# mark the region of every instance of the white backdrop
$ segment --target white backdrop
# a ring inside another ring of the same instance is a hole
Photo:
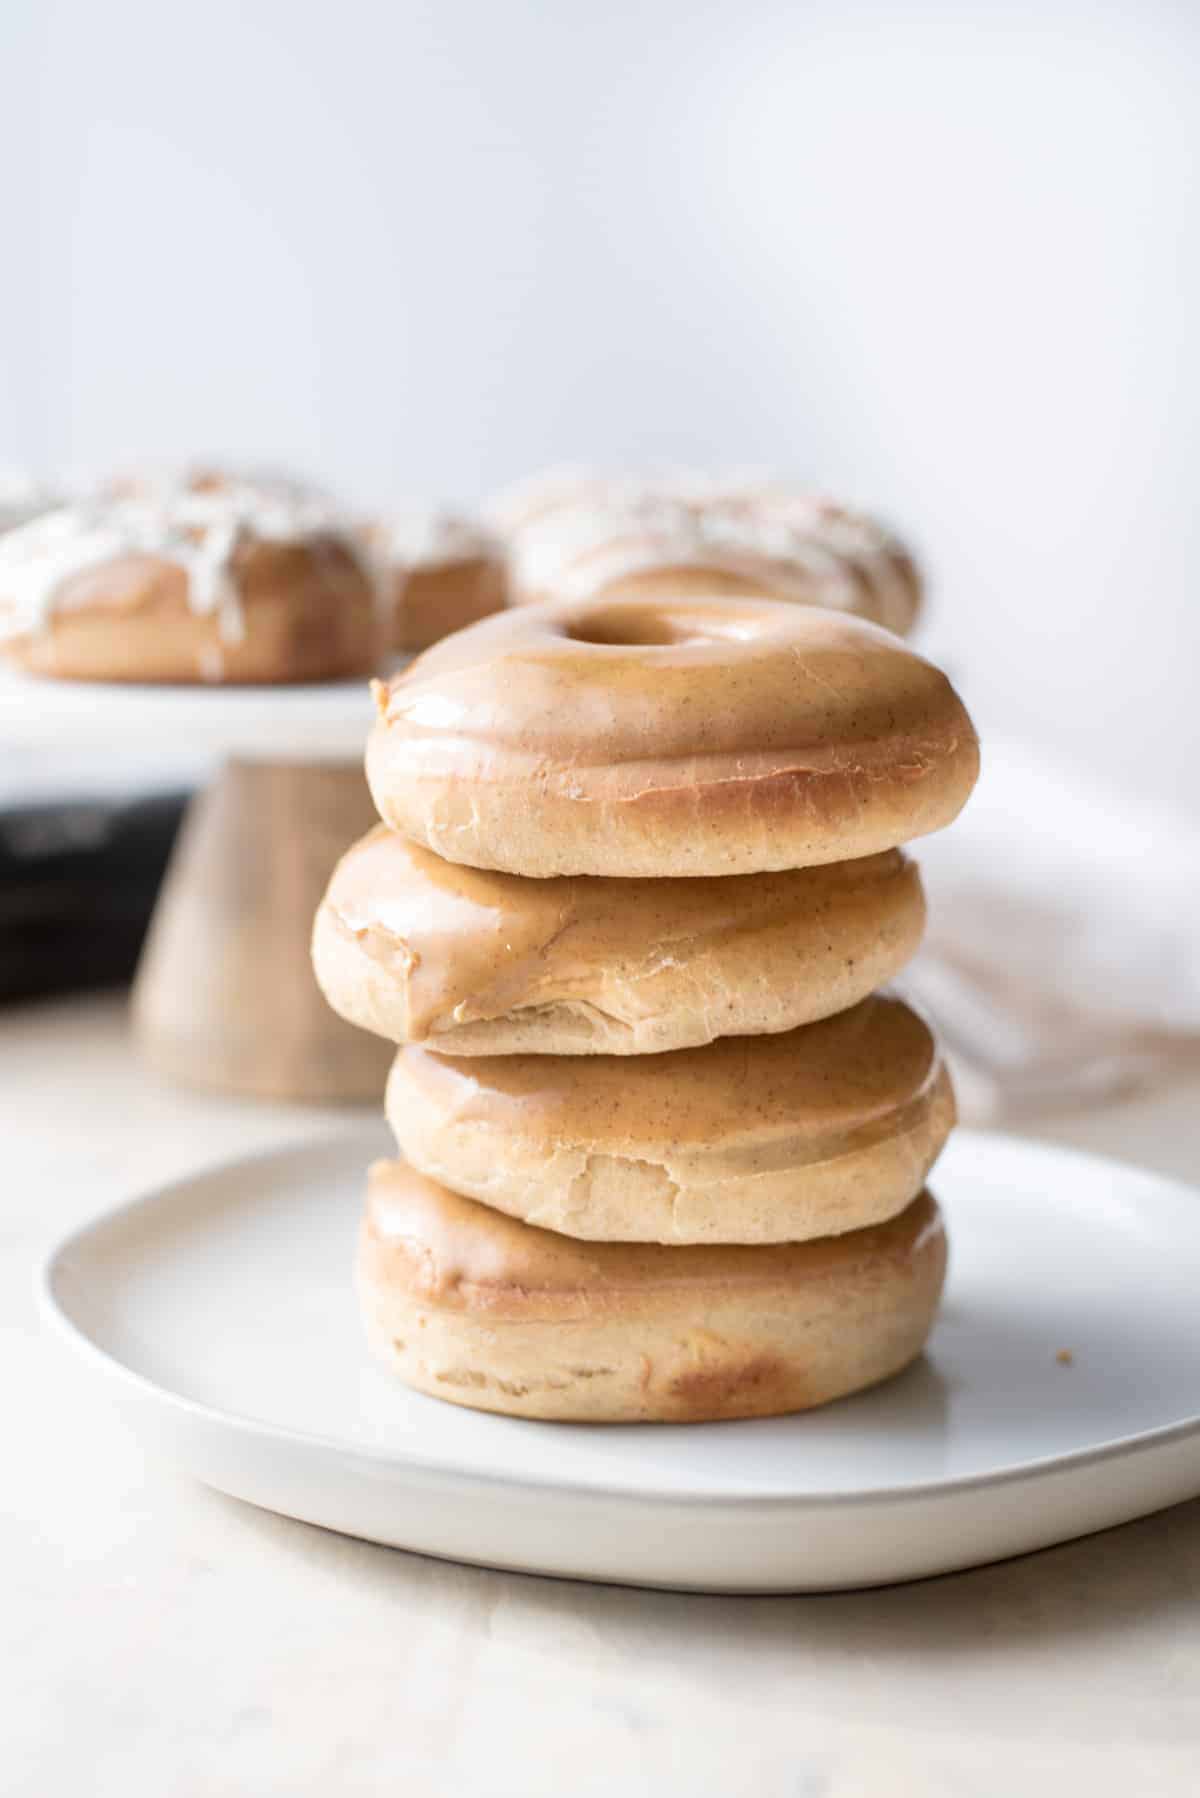
[[[1196,805],[1196,671],[1200,661],[1196,479],[1200,265],[1196,220],[1200,9],[1180,5],[958,0],[912,6],[881,0],[408,1],[214,0],[187,9],[158,0],[5,0],[0,16],[5,102],[0,459],[49,468],[212,451],[296,463],[372,500],[422,491],[465,499],[546,460],[737,462],[793,469],[876,501],[914,531],[937,580],[933,642],[961,677],[982,723],[1057,745],[1107,773]]]

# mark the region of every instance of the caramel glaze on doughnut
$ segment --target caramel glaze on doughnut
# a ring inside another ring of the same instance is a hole
[[[778,1246],[665,1248],[643,1244],[578,1242],[495,1213],[416,1174],[401,1161],[373,1166],[359,1253],[359,1291],[369,1335],[378,1354],[409,1385],[455,1403],[525,1417],[587,1421],[688,1421],[772,1415],[811,1408],[889,1377],[919,1354],[933,1320],[946,1265],[946,1241],[938,1206],[927,1192],[886,1224],[830,1239]]]
[[[654,881],[559,877],[541,881],[462,867],[380,826],[348,851],[335,871],[314,928],[313,957],[317,977],[331,1005],[350,1021],[398,1042],[417,1041],[449,1054],[648,1054],[701,1044],[722,1036],[787,1030],[849,1007],[897,973],[919,945],[926,910],[916,866],[900,851],[817,868],[728,878]]]
[[[897,998],[878,994],[835,1016],[782,1034],[720,1038],[707,1046],[643,1058],[635,1069],[617,1057],[521,1055],[454,1058],[411,1046],[401,1049],[389,1079],[385,1109],[402,1151],[425,1174],[492,1207],[562,1233],[594,1240],[753,1243],[807,1240],[877,1223],[904,1208],[921,1188],[955,1121],[954,1090],[926,1020]]]
[[[877,626],[822,610],[770,600],[726,599],[552,604],[519,608],[488,619],[432,649],[376,694],[378,717],[366,752],[368,780],[383,820],[451,861],[531,875],[700,876],[786,869],[863,857],[943,827],[957,815],[978,775],[978,743],[969,717],[945,675]]]

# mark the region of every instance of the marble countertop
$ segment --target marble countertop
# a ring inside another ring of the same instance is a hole
[[[353,1798],[454,1793],[455,1798],[577,1798],[677,1794],[690,1798],[1021,1798],[1073,1788],[1094,1798],[1191,1798],[1200,1787],[1200,1502],[1022,1560],[892,1590],[820,1597],[721,1599],[599,1587],[458,1567],[355,1542],[248,1508],[147,1460],[35,1321],[29,1269],[53,1236],[131,1191],[209,1161],[345,1126],[345,1114],[244,1103],[167,1088],[135,1065],[116,999],[19,1008],[0,1015],[0,1103],[6,1148],[0,1210],[5,1452],[0,1523],[0,1789],[7,1798]],[[1181,1084],[1104,1110],[1041,1121],[1033,1133],[1200,1179],[1200,1077]]]

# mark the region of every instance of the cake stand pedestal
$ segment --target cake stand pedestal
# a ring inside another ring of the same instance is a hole
[[[134,985],[132,1012],[136,1039],[149,1065],[183,1083],[267,1098],[322,1103],[379,1103],[392,1046],[342,1021],[326,1005],[310,969],[309,943],[314,912],[337,857],[376,820],[360,763],[372,709],[364,681],[291,688],[157,688],[43,681],[5,673],[0,679],[0,742],[101,748],[140,744],[209,753],[217,771],[189,807],[153,917]]]

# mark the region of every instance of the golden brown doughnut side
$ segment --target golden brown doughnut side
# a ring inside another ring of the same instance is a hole
[[[958,815],[978,778],[978,743],[967,725],[935,736],[862,746],[850,757],[835,750],[799,752],[794,760],[748,755],[670,766],[653,762],[612,767],[548,766],[533,756],[505,754],[472,743],[440,746],[427,757],[376,725],[368,749],[368,779],[377,808],[386,823],[451,861],[539,878],[564,875],[664,878],[776,872],[862,858],[942,829]]]
[[[397,1161],[373,1167],[360,1246],[359,1289],[368,1331],[377,1350],[410,1385],[452,1401],[523,1416],[600,1421],[700,1420],[767,1415],[809,1408],[888,1377],[918,1355],[932,1322],[945,1271],[945,1236],[936,1203],[925,1193],[887,1225],[801,1246],[669,1248],[615,1243],[584,1244],[513,1221],[422,1178]]]
[[[394,624],[393,647],[400,653],[419,653],[443,638],[503,609],[507,602],[507,576],[501,556],[480,554],[407,570],[400,570],[391,577]]]
[[[838,1015],[784,1034],[733,1038],[642,1059],[634,1076],[623,1058],[526,1055],[456,1058],[411,1047],[400,1050],[389,1078],[384,1107],[406,1159],[428,1176],[515,1217],[579,1238],[676,1244],[803,1241],[853,1230],[896,1214],[918,1193],[955,1120],[953,1091],[935,1039],[922,1017],[898,999],[877,995]]]
[[[593,597],[597,599],[631,599],[655,601],[678,598],[746,597],[774,599],[768,570],[746,573],[724,568],[664,563],[611,577],[599,585]],[[528,596],[527,603],[552,603],[557,597],[552,591]]]
[[[449,863],[381,826],[349,850],[335,871],[314,928],[313,955],[317,977],[331,1004],[350,1021],[399,1042],[411,1040],[450,1054],[649,1054],[710,1042],[716,1037],[786,1030],[848,1008],[895,974],[917,949],[924,923],[924,901],[917,869],[898,849],[856,862],[775,874],[659,881],[564,877],[541,881]]]
[[[970,719],[946,677],[878,627],[818,610],[768,601],[727,599],[654,605],[643,602],[522,608],[489,620],[430,651],[377,695],[379,714],[368,745],[367,776],[383,819],[449,860],[536,876],[584,874],[658,878],[781,870],[865,857],[945,826],[958,813],[978,775],[978,744]]]
[[[131,555],[76,575],[64,584],[40,629],[0,641],[0,651],[29,672],[63,679],[172,683],[283,683],[366,676],[378,665],[380,646],[376,598],[371,580],[347,545],[332,535],[306,544],[254,541],[239,547],[232,563],[243,627],[236,637],[224,630],[217,611],[197,611],[189,605],[187,576],[179,566],[153,556]]]

